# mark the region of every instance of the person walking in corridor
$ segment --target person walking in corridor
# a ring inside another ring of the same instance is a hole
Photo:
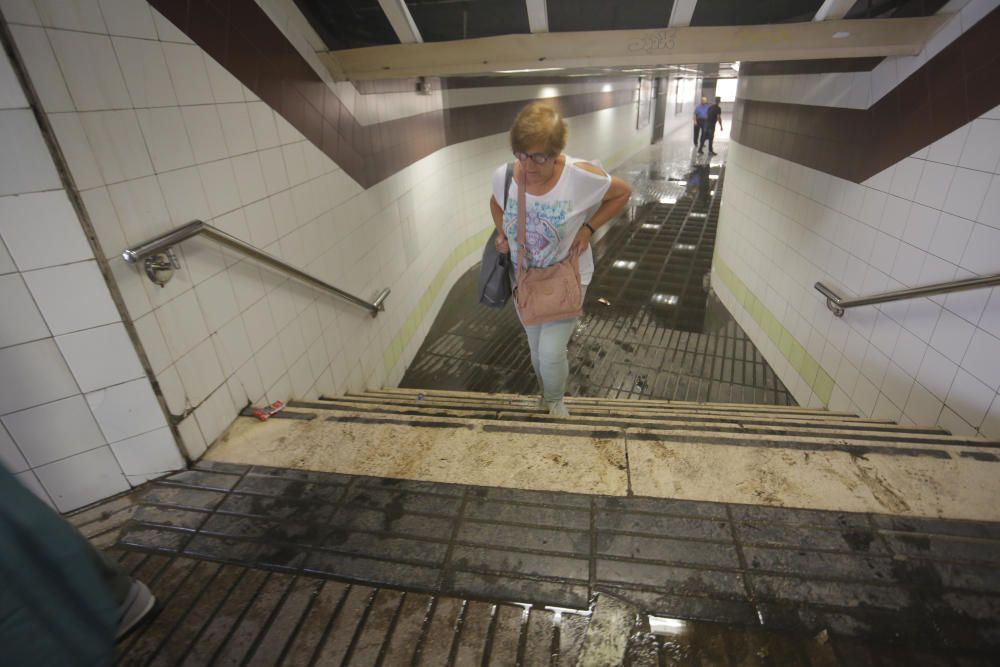
[[[706,139],[709,145],[709,153],[712,157],[717,154],[714,150],[714,135],[716,123],[720,130],[724,130],[721,114],[721,98],[716,96],[714,104],[708,107],[706,114],[706,119],[702,131],[702,135],[699,147],[699,154],[703,153],[703,151]]]
[[[702,96],[700,104],[695,107],[694,112],[694,118],[693,143],[696,148],[700,146],[699,140],[704,136],[706,124],[707,114],[709,106],[707,97]]]
[[[630,187],[619,178],[610,176],[600,166],[564,154],[568,133],[566,123],[553,106],[544,102],[532,102],[519,112],[510,131],[510,143],[515,159],[512,183],[505,199],[506,164],[499,166],[493,174],[490,210],[498,232],[495,243],[498,251],[511,254],[511,267],[518,267],[518,192],[524,192],[525,250],[526,267],[551,267],[574,253],[578,260],[582,297],[595,269],[590,242],[597,230],[622,210],[631,195]],[[555,416],[568,416],[563,399],[568,371],[567,345],[578,318],[534,324],[523,324],[529,344],[532,365],[542,391],[539,405]]]

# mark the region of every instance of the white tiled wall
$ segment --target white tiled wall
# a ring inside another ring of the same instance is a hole
[[[87,14],[85,30],[72,15],[52,17],[39,1],[11,19],[11,30],[58,139],[171,414],[182,417],[178,427],[187,454],[197,458],[246,404],[308,397],[397,383],[456,277],[479,259],[474,252],[457,263],[392,370],[385,370],[384,355],[451,252],[467,239],[489,227],[488,199],[491,170],[510,157],[505,134],[449,146],[365,190],[142,0],[101,1],[99,10]],[[158,288],[117,257],[124,245],[136,243],[198,217],[347,291],[372,299],[384,286],[392,289],[385,312],[373,320],[368,313],[226,252],[207,241],[191,240],[177,248],[182,267],[166,287]],[[649,141],[651,127],[636,131],[634,104],[570,119],[570,153],[603,160],[609,168]],[[104,390],[86,398],[98,420],[112,421],[129,398],[142,402],[144,392]],[[126,461],[150,442],[134,429],[115,429],[114,455]],[[99,369],[80,361],[74,368],[91,381],[128,372],[128,364]],[[115,331],[101,310],[87,311],[91,326],[108,330],[99,342],[108,347]],[[72,305],[50,294],[56,319]],[[143,422],[151,415],[136,404],[134,421]],[[88,274],[82,269],[72,280],[85,284]],[[60,342],[64,351],[86,341]]]
[[[950,19],[928,42],[924,49],[916,56],[888,56],[871,71],[821,74],[796,74],[740,77],[738,95],[740,99],[861,109],[869,108],[958,37],[1000,4],[1000,0],[953,0],[940,9],[939,14],[948,15]]]
[[[1000,437],[1000,288],[982,289],[849,310],[841,320],[831,314],[812,284],[822,280],[849,297],[1000,272],[1000,106],[860,185],[736,144],[730,146],[717,249],[719,256],[835,381],[830,408],[925,425],[938,424],[954,432]],[[817,397],[722,284],[716,284],[721,296],[801,403],[818,404]]]
[[[23,483],[60,510],[67,511],[128,489],[132,485],[183,466],[179,451],[112,298],[19,83],[6,56],[0,54],[0,379],[0,459]],[[85,17],[74,14],[65,20],[84,21]]]

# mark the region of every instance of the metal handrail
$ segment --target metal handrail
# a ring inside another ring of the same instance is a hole
[[[323,289],[342,299],[369,310],[374,318],[385,309],[384,302],[390,292],[389,288],[383,289],[371,303],[342,290],[290,265],[278,258],[199,220],[195,220],[123,251],[122,258],[132,265],[144,260],[146,272],[150,279],[162,286],[169,280],[174,268],[180,268],[170,248],[176,244],[199,235],[209,237],[229,247],[248,254],[256,260],[282,271],[303,282]]]
[[[1000,274],[995,274],[990,276],[940,283],[919,287],[905,289],[852,299],[845,299],[821,282],[817,282],[814,286],[816,290],[825,296],[827,307],[838,317],[842,317],[847,308],[888,302],[911,298],[930,296],[977,288],[995,286],[1000,285]]]

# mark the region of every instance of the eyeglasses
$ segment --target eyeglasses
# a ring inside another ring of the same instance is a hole
[[[545,153],[538,152],[536,153],[514,152],[514,155],[519,161],[523,162],[530,159],[537,164],[544,164],[553,157]]]

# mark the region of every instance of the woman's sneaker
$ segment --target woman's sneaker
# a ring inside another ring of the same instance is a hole
[[[126,599],[119,608],[119,618],[116,639],[120,639],[137,625],[153,608],[156,602],[156,598],[145,584],[140,581],[133,579]]]
[[[563,400],[560,400],[549,405],[549,415],[556,417],[568,417],[570,414]]]

